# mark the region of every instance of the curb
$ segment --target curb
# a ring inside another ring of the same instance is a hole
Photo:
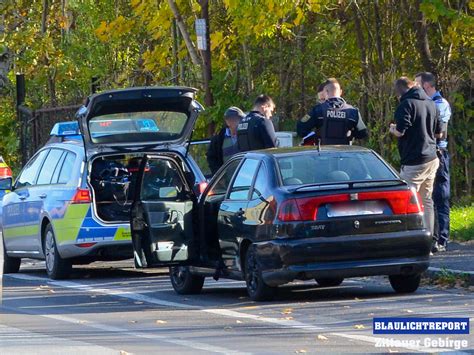
[[[474,286],[474,272],[472,271],[466,271],[453,269],[445,268],[429,267],[422,275],[430,279],[435,279],[440,275],[447,272],[459,276],[464,276],[464,277],[468,276],[469,280],[469,286]]]

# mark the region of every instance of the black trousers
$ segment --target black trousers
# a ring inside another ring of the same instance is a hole
[[[439,149],[438,154],[440,164],[435,179],[432,198],[434,203],[435,216],[434,238],[441,244],[445,246],[449,238],[450,230],[450,172],[449,174],[450,158],[447,149]]]

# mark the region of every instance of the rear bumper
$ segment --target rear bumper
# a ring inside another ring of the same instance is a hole
[[[94,261],[107,261],[128,259],[133,257],[133,248],[130,240],[120,241],[100,242],[90,247],[79,247],[75,244],[63,244],[58,247],[61,257],[68,259],[76,259],[76,262],[82,262],[86,263]]]
[[[274,286],[283,284],[298,279],[304,279],[338,277],[354,277],[380,275],[407,274],[419,274],[429,267],[429,255],[432,239],[430,233],[424,230],[367,235],[315,238],[293,239],[289,238],[257,243],[256,248],[263,279],[269,285]]]

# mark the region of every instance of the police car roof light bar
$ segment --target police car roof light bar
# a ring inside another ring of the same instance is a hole
[[[50,136],[63,137],[72,136],[76,136],[81,134],[79,128],[78,122],[76,121],[70,121],[66,122],[59,122],[54,125],[50,133]]]

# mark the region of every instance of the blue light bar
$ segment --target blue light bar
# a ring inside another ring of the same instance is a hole
[[[76,121],[70,121],[68,122],[59,122],[54,125],[50,133],[50,136],[55,136],[59,137],[72,136],[79,135],[81,134],[79,128],[78,122]]]

